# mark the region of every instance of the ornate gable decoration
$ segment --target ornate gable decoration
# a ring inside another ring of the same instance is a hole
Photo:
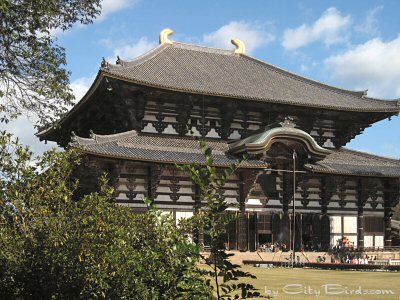
[[[245,152],[249,154],[259,154],[268,151],[275,142],[286,140],[293,140],[302,143],[306,148],[308,152],[313,154],[317,157],[324,157],[331,153],[331,151],[320,146],[318,144],[311,135],[300,129],[296,128],[292,118],[288,117],[280,123],[281,127],[276,127],[257,134],[253,135],[241,140],[233,142],[229,145],[229,152],[235,154],[241,154]]]

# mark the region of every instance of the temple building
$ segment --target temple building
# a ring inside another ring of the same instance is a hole
[[[203,203],[197,186],[175,164],[204,163],[204,157],[190,132],[205,139],[212,150],[215,165],[222,171],[246,153],[249,159],[241,163],[237,171],[226,183],[223,194],[227,202],[238,205],[228,212],[239,216],[228,225],[226,244],[230,250],[255,251],[260,244],[268,242],[280,242],[291,246],[294,229],[296,248],[309,247],[329,248],[345,236],[358,248],[391,247],[391,222],[392,210],[399,202],[400,160],[378,156],[345,148],[347,143],[374,123],[400,114],[400,100],[382,100],[369,97],[366,91],[352,91],[330,86],[286,71],[247,55],[244,43],[234,39],[235,50],[224,50],[176,42],[170,39],[171,30],[164,30],[160,36],[160,45],[136,59],[128,61],[118,58],[114,65],[103,60],[97,76],[85,96],[54,126],[41,129],[38,135],[41,140],[56,141],[61,147],[80,147],[85,153],[85,164],[77,172],[81,182],[80,191],[84,193],[96,190],[98,174],[107,171],[116,190],[115,198],[118,203],[139,212],[147,209],[142,199],[146,196],[152,198],[159,209],[170,212],[178,219],[190,217]],[[206,237],[199,242],[208,243]]]

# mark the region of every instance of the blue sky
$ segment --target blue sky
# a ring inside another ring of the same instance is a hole
[[[66,48],[68,63],[67,67],[71,72],[71,85],[77,98],[81,97],[87,90],[98,70],[103,56],[113,62],[118,54],[124,60],[132,59],[157,45],[159,32],[166,27],[175,30],[172,40],[229,49],[235,49],[230,43],[231,38],[238,38],[244,41],[250,55],[272,64],[307,77],[333,85],[349,89],[362,90],[368,89],[368,95],[380,98],[400,98],[400,19],[398,15],[400,8],[400,1],[260,1],[188,1],[104,0],[102,14],[93,24],[85,26],[77,25],[67,32],[52,32],[59,44]],[[353,140],[346,147],[387,156],[400,158],[400,117],[395,117],[390,121],[386,120],[375,124]],[[33,136],[33,127],[23,118],[12,124],[12,130],[22,137],[23,142],[31,145],[35,151],[39,152],[46,147]]]

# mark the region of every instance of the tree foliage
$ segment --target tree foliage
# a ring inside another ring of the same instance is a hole
[[[241,160],[227,168],[220,174],[215,166],[211,149],[204,140],[198,139],[199,145],[204,155],[206,161],[205,165],[197,164],[182,165],[177,167],[190,176],[192,180],[200,188],[201,199],[206,200],[206,204],[205,208],[198,208],[194,220],[197,228],[210,237],[211,243],[210,257],[205,260],[212,270],[208,272],[210,279],[207,280],[207,284],[215,289],[215,293],[218,299],[241,299],[257,297],[262,297],[252,284],[237,282],[244,277],[256,278],[251,273],[241,271],[239,265],[233,264],[228,260],[231,255],[225,251],[224,244],[227,225],[233,217],[227,213],[227,209],[233,205],[226,202],[223,193],[224,186],[229,177],[234,173],[241,161]]]
[[[65,49],[55,44],[51,31],[57,30],[65,30],[71,27],[74,23],[79,22],[85,24],[89,23],[100,13],[100,0],[0,0],[0,111],[2,115],[2,120],[6,120],[20,113],[36,114],[42,124],[53,121],[66,111],[66,106],[72,103],[73,96],[69,87],[69,73],[65,70],[66,60]]]
[[[75,151],[56,152],[50,151],[36,161],[32,161],[32,153],[21,145],[8,134],[3,133],[0,143],[0,245],[0,299],[7,299],[167,299],[210,299],[210,289],[206,284],[197,267],[199,248],[186,239],[184,228],[176,227],[175,222],[170,216],[161,215],[153,211],[141,214],[135,214],[127,208],[113,203],[113,190],[107,186],[103,176],[100,192],[91,194],[75,200],[73,196],[78,183],[70,178],[73,170],[80,161],[80,155]]]

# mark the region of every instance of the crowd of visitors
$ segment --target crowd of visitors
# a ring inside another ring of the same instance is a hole
[[[259,250],[261,252],[276,252],[281,251],[285,252],[289,251],[289,249],[286,244],[279,241],[278,241],[274,243],[265,243],[260,245]]]

